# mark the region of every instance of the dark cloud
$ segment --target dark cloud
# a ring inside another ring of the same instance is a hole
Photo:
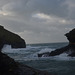
[[[45,42],[55,42],[66,41],[65,36],[64,38],[64,33],[68,32],[70,29],[74,28],[74,23],[75,25],[74,19],[75,21],[75,14],[74,16],[75,10],[75,4],[74,6],[75,2],[74,0],[0,0],[0,23],[4,26],[9,30],[10,30],[19,34],[28,41],[26,42],[28,43]]]
[[[49,15],[53,15],[61,17],[66,17],[68,12],[67,5],[64,5],[65,0],[40,0],[42,1],[38,0],[33,0],[33,4],[32,2],[31,7],[33,11],[37,11],[42,12]],[[58,14],[58,12],[59,12],[59,13]]]
[[[71,16],[74,15],[74,11],[75,13],[74,8],[73,6],[70,10],[69,7],[73,2],[74,4],[74,0],[71,1],[67,0],[15,0],[14,2],[14,0],[4,5],[2,8],[3,11],[9,12],[13,14],[24,16],[28,16],[37,12],[44,13],[44,14],[56,16],[68,19],[69,17],[73,17],[74,19],[74,16]],[[71,13],[72,15],[70,15]]]
[[[68,13],[67,15],[68,11],[67,7],[69,6],[65,5],[64,4],[65,0],[16,0],[11,2],[10,2],[7,4],[3,6],[2,10],[5,11],[13,13],[17,13],[25,15],[29,14],[29,15],[33,13],[38,12],[44,13],[49,15],[53,15],[61,17],[67,17]],[[58,12],[59,12],[59,13],[58,14]]]

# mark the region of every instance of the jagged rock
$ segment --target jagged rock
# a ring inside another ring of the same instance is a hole
[[[62,48],[54,50],[54,51],[44,53],[38,54],[38,57],[47,56],[54,56],[59,55],[63,53],[68,53],[68,56],[75,57],[75,29],[73,29],[73,30],[66,34],[65,35],[69,41],[69,44],[66,46]]]
[[[26,44],[24,40],[25,39],[23,39],[18,35],[7,30],[2,26],[0,26],[0,42],[2,39],[4,44],[8,44],[11,45],[12,48],[26,48]]]

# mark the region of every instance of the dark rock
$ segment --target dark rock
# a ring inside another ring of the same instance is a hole
[[[65,35],[69,41],[71,43],[75,43],[75,29],[71,30],[68,34],[67,32]]]
[[[4,44],[3,40],[4,39],[0,38],[0,52],[2,48],[3,48]]]
[[[68,53],[68,56],[75,57],[75,29],[73,29],[73,30],[66,34],[65,35],[69,41],[69,44],[66,46],[62,48],[54,50],[54,51],[44,53],[38,54],[38,57],[47,56],[54,56],[59,55],[63,53]]]
[[[3,43],[6,44],[11,45],[12,48],[26,48],[26,44],[24,40],[25,39],[23,39],[18,35],[11,32],[3,28],[5,27],[1,26],[0,27],[0,41],[3,40]]]
[[[43,71],[39,71],[41,70],[34,69],[26,65],[24,65],[14,61],[15,60],[11,58],[5,54],[1,52],[1,50],[5,44],[9,44],[12,45],[13,48],[18,48],[23,47],[21,48],[25,47],[25,43],[23,39],[21,38],[19,38],[21,37],[17,35],[8,31],[1,26],[0,27],[0,75],[52,75],[50,73]]]
[[[38,57],[41,57],[46,55],[47,56],[54,56],[59,55],[63,53],[68,51],[69,47],[68,49],[69,46],[65,46],[67,47],[62,47],[64,48],[57,49],[53,51],[44,53],[38,54]]]
[[[5,54],[4,54],[0,52],[0,75],[18,75],[18,73],[16,73],[18,69],[18,66],[16,65],[17,63],[12,59]],[[15,70],[15,71],[14,72],[14,70]]]
[[[0,75],[53,75],[45,71],[41,71],[30,67],[26,65],[24,65],[14,61],[15,60],[11,58],[5,54],[4,54],[0,52]]]

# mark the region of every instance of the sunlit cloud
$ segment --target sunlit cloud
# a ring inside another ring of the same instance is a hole
[[[49,15],[42,13],[37,13],[33,15],[32,14],[32,18],[36,18],[33,20],[40,19],[37,21],[47,23],[51,24],[49,23],[54,23],[67,24],[73,24],[73,21],[64,19],[64,18],[57,17]]]
[[[11,12],[1,11],[0,9],[0,15],[5,16],[14,16]]]
[[[8,13],[0,11],[0,15],[7,16],[8,14]]]
[[[38,13],[33,15],[32,16],[32,17],[40,19],[44,19],[49,20],[51,19],[51,17],[43,13]]]

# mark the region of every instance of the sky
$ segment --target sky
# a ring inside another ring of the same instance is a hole
[[[66,37],[63,35],[67,33],[74,28],[75,28],[75,0],[0,0],[0,24],[6,28],[7,29],[19,35],[25,40],[27,44],[32,43],[44,43],[61,42],[66,42],[68,41]]]

